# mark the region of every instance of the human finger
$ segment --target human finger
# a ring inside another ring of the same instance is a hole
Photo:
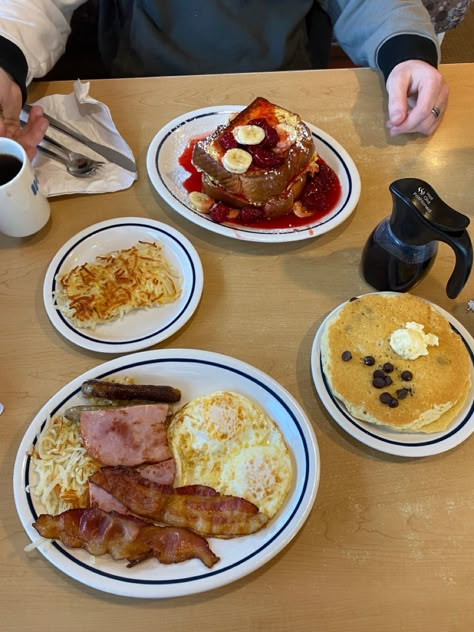
[[[36,147],[40,143],[44,136],[48,127],[48,122],[44,116],[42,108],[39,106],[33,106],[29,114],[28,120],[26,122],[17,132],[15,136],[16,140],[21,143],[30,158],[34,157],[37,151]]]
[[[398,126],[404,122],[408,114],[408,98],[410,87],[410,73],[398,72],[391,72],[386,85],[388,97],[388,120],[387,127]]]

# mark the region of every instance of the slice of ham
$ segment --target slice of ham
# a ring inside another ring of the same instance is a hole
[[[133,515],[131,511],[111,494],[91,481],[89,479],[89,507],[98,508],[106,512],[116,512],[125,515]]]
[[[143,477],[133,468],[120,466],[116,467],[104,467],[97,471],[89,480],[110,494],[135,515],[152,521],[191,529],[204,536],[231,537],[246,535],[256,532],[268,522],[268,517],[259,511],[254,504],[242,498],[220,494],[210,488],[199,486],[191,486],[182,489],[164,485],[159,485]]]
[[[158,484],[167,485],[173,485],[176,473],[176,464],[174,458],[171,458],[161,462],[142,465],[136,468],[139,473],[145,478]]]
[[[104,465],[120,465],[134,466],[146,463],[165,461],[173,457],[168,445],[165,423],[169,408],[167,404],[157,403],[119,408],[115,407],[86,411],[81,412],[80,421],[81,434],[88,453]]]
[[[72,509],[55,516],[42,514],[33,525],[42,537],[60,540],[65,545],[72,548],[83,548],[93,555],[98,556],[109,553],[114,560],[127,559],[131,567],[146,559],[154,557],[164,564],[180,562],[195,558],[200,560],[210,569],[219,559],[212,551],[204,538],[186,529],[154,526],[134,517],[127,517],[93,508]]]

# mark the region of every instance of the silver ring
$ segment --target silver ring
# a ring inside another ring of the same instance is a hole
[[[432,107],[431,111],[433,115],[437,118],[440,116],[441,112],[439,107],[435,105],[435,106]]]

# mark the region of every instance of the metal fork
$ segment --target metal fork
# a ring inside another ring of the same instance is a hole
[[[98,161],[77,152],[72,151],[51,137],[44,135],[44,141],[57,148],[62,153],[58,153],[47,147],[41,144],[37,146],[38,151],[51,158],[60,162],[65,165],[68,172],[75,177],[87,177],[93,175],[105,162]]]

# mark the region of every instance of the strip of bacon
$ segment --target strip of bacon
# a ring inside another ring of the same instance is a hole
[[[154,526],[132,516],[123,516],[114,512],[109,513],[96,508],[72,509],[55,516],[42,514],[33,525],[42,537],[60,540],[65,545],[72,548],[83,548],[93,555],[98,556],[109,553],[114,560],[128,559],[128,568],[146,559],[153,557],[165,565],[196,558],[201,560],[209,569],[220,559],[212,552],[205,538],[184,528]]]
[[[116,512],[125,515],[134,515],[124,504],[119,501],[110,493],[90,480],[89,481],[89,506],[96,507],[108,512]],[[187,494],[203,496],[218,495],[216,491],[208,487],[200,485],[190,485],[190,486],[175,488],[175,492],[182,495]],[[173,493],[173,488],[166,485],[161,488],[169,493]]]
[[[159,485],[142,477],[135,469],[123,466],[104,467],[97,471],[89,480],[112,495],[135,515],[157,522],[173,526],[188,528],[204,536],[231,537],[246,535],[256,532],[268,522],[268,517],[259,511],[254,504],[242,498],[220,494],[209,488],[197,486],[182,489],[164,485]]]

